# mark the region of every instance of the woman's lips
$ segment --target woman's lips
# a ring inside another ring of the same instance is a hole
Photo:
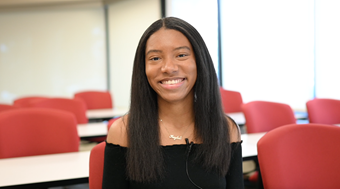
[[[178,79],[172,79],[164,80],[160,81],[161,86],[166,89],[174,89],[178,88],[183,85],[183,84],[186,79],[185,78],[182,78]]]
[[[185,80],[186,79],[182,78],[180,79],[176,79],[166,80],[160,81],[161,84],[172,85],[179,83]]]

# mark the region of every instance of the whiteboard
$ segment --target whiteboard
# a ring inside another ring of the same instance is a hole
[[[83,90],[94,89],[101,90],[105,90],[107,86],[106,65],[105,32],[104,11],[102,7],[95,7],[41,9],[19,11],[5,12],[0,13],[0,103],[12,104],[13,100],[20,97],[34,95],[56,97],[73,97],[74,93]]]

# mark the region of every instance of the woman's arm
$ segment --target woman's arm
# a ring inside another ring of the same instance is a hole
[[[242,157],[241,134],[239,127],[232,119],[228,117],[228,122],[230,134],[230,139],[232,150],[232,155],[228,172],[226,176],[227,189],[244,189],[243,169],[242,166],[243,161]]]
[[[113,189],[111,188],[120,189],[128,189],[128,182],[126,174],[126,158],[125,160],[126,152],[127,141],[126,134],[126,127],[122,118],[114,122],[111,127],[109,131],[106,143],[104,159],[104,167],[102,187],[104,189]]]
[[[127,121],[128,115],[126,115],[116,120],[111,126],[108,133],[106,141],[109,143],[116,144],[122,146],[127,147]]]
[[[236,142],[241,142],[241,132],[239,127],[233,119],[228,116],[227,117],[228,125],[229,125],[230,141],[231,143]]]

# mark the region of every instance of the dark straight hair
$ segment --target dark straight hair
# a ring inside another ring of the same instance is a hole
[[[145,72],[145,59],[146,43],[150,36],[161,28],[177,30],[186,36],[192,46],[196,58],[197,78],[194,88],[195,94],[197,97],[193,106],[195,117],[195,138],[202,142],[196,151],[196,160],[199,160],[207,170],[217,171],[221,176],[226,174],[230,163],[231,149],[229,135],[229,127],[228,122],[222,108],[222,106],[217,77],[212,60],[204,41],[196,29],[191,25],[183,20],[173,17],[166,17],[158,20],[148,27],[140,39],[135,56],[133,69],[131,89],[131,101],[128,122],[127,132],[128,136],[127,165],[127,176],[132,180],[142,182],[151,182],[162,178],[164,169],[163,155],[161,150],[160,141],[160,132],[158,122],[158,111],[157,94],[151,87],[148,82]]]

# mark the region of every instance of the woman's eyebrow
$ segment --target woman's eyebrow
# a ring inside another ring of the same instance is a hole
[[[180,46],[182,47],[178,47],[173,50],[174,51],[184,49],[186,49],[190,51],[191,49],[187,46]],[[160,50],[152,49],[148,51],[147,51],[146,55],[150,54],[150,53],[154,52],[158,53],[163,51]]]
[[[178,47],[174,49],[174,51],[184,49],[186,49],[190,51],[191,49],[187,46],[180,46],[182,47]]]
[[[156,53],[161,52],[163,51],[159,50],[154,50],[153,49],[149,50],[146,54],[147,55],[153,52],[158,52]]]

